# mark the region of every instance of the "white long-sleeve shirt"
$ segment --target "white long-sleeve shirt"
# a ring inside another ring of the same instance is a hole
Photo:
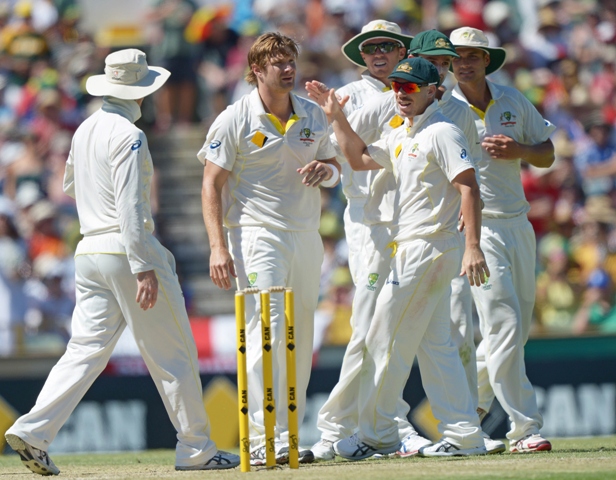
[[[64,176],[64,192],[76,199],[80,230],[84,237],[77,248],[76,255],[100,253],[113,254],[126,254],[133,274],[153,269],[150,250],[150,238],[154,228],[150,205],[150,188],[153,166],[145,134],[133,124],[141,115],[140,107],[135,101],[104,97],[102,107],[80,125],[73,138]]]

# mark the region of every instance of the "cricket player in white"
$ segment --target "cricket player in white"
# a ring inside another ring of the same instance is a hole
[[[485,206],[483,211],[482,244],[492,276],[484,286],[473,291],[483,339],[477,350],[479,394],[479,414],[488,412],[495,396],[509,417],[512,427],[507,434],[512,452],[551,450],[551,443],[539,435],[543,420],[538,410],[534,390],[526,375],[524,360],[524,346],[528,338],[535,296],[535,266],[536,242],[533,229],[527,218],[528,208],[520,178],[520,166],[522,160],[541,168],[548,168],[554,161],[554,147],[549,137],[556,128],[545,120],[528,100],[516,89],[496,84],[484,78],[505,64],[505,50],[498,48],[490,48],[486,36],[478,29],[463,27],[452,32],[451,40],[460,56],[453,63],[454,74],[459,82],[454,91],[455,96],[466,103],[473,114],[482,146],[482,155],[478,162],[481,180],[481,191]]]
[[[412,37],[401,33],[401,28],[395,23],[382,20],[374,20],[365,25],[361,32],[342,46],[342,53],[355,65],[367,68],[361,79],[338,89],[336,93],[341,98],[349,97],[343,108],[344,112],[347,117],[353,112],[359,110],[374,96],[391,90],[387,78],[401,59],[405,58]],[[341,180],[343,193],[347,199],[347,205],[344,214],[344,225],[348,251],[348,262],[351,275],[356,286],[359,279],[358,275],[363,265],[364,260],[361,256],[361,247],[368,230],[364,221],[364,207],[368,197],[374,173],[369,171],[354,171],[345,161],[341,166]]]
[[[332,186],[338,183],[339,166],[335,159],[335,151],[329,139],[327,118],[321,108],[313,102],[290,93],[294,86],[298,48],[292,39],[276,33],[267,33],[258,38],[248,54],[249,72],[247,80],[257,88],[228,108],[216,119],[198,156],[205,163],[203,183],[203,213],[211,247],[210,272],[213,281],[221,288],[231,288],[230,276],[236,276],[239,289],[253,286],[261,289],[282,285],[292,287],[295,294],[298,422],[303,420],[312,359],[314,313],[317,306],[323,247],[318,230],[320,219],[320,193],[317,185]],[[251,464],[265,465],[265,441],[262,405],[263,394],[260,309],[253,295],[246,298],[247,331],[247,356],[251,452]],[[282,309],[282,294],[273,294],[271,303],[273,340],[274,391],[277,407],[276,436],[277,462],[282,463],[288,460],[288,441],[284,313]],[[315,460],[311,451],[300,451],[300,462],[306,463]],[[223,231],[223,222],[228,231],[229,250]]]
[[[386,169],[394,173],[397,188],[392,225],[396,251],[387,281],[378,298],[374,316],[368,332],[360,376],[358,433],[334,443],[335,453],[352,460],[363,459],[378,453],[386,454],[398,451],[400,440],[396,417],[400,397],[416,353],[420,361],[425,389],[436,417],[440,420],[441,442],[420,448],[421,456],[438,456],[485,454],[486,450],[458,351],[451,341],[448,295],[452,278],[460,273],[461,241],[456,227],[461,204],[467,228],[466,246],[462,261],[463,273],[468,275],[471,285],[479,285],[489,273],[479,245],[480,217],[479,190],[463,133],[442,114],[435,99],[436,85],[441,81],[437,69],[423,58],[411,58],[401,62],[390,76],[401,114],[406,118],[405,124],[368,148],[349,125],[332,90],[323,106],[333,125],[340,147],[351,165],[357,169]]]
[[[170,75],[168,71],[158,67],[148,67],[145,54],[134,48],[111,53],[106,59],[105,74],[90,77],[85,85],[90,95],[103,96],[103,106],[80,126],[74,135],[65,173],[64,188],[66,193],[75,198],[83,238],[76,248],[76,306],[72,320],[72,337],[63,356],[52,370],[32,410],[18,419],[6,434],[7,441],[29,469],[42,475],[58,474],[59,470],[46,453],[57,433],[107,363],[116,343],[127,326],[133,334],[177,433],[176,470],[201,470],[231,468],[239,465],[239,456],[218,450],[209,436],[209,422],[203,404],[196,349],[175,268],[174,257],[155,238],[149,201],[152,163],[145,134],[132,124],[140,117],[142,99],[162,86]]]
[[[319,412],[317,424],[322,433],[322,439],[311,448],[317,459],[329,460],[334,458],[333,443],[353,433],[357,427],[357,413],[359,381],[357,376],[360,371],[366,334],[373,316],[377,297],[390,270],[391,237],[389,229],[392,218],[391,203],[395,188],[391,185],[393,175],[381,169],[376,181],[372,182],[364,220],[369,232],[361,240],[363,244],[360,257],[364,263],[359,277],[361,282],[355,292],[352,318],[353,334],[345,352],[339,381]],[[468,141],[472,161],[481,154],[478,137],[473,118],[466,105],[452,96],[455,79],[449,69],[452,58],[457,55],[447,36],[435,30],[420,32],[410,43],[410,54],[421,56],[431,62],[438,70],[441,82],[436,94],[442,112],[463,131]],[[475,408],[477,404],[477,376],[474,337],[472,325],[472,298],[467,278],[458,276],[452,281],[451,312],[452,337],[460,353]],[[375,95],[360,109],[353,112],[348,117],[350,125],[365,143],[370,144],[387,135],[402,123],[393,91]],[[398,456],[415,456],[421,447],[430,444],[430,440],[419,436],[407,419],[409,405],[401,398],[397,417],[402,444]],[[318,82],[309,82],[306,87],[310,95],[316,98],[326,94],[327,88]],[[506,449],[502,442],[486,438],[485,443],[489,453],[500,453]],[[344,169],[348,165],[344,157],[338,158]]]

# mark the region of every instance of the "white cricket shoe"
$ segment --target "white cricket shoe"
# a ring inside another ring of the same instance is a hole
[[[408,457],[415,456],[419,453],[419,449],[422,447],[432,445],[432,441],[421,436],[417,432],[413,432],[406,436],[402,439],[400,449],[395,453],[400,457]]]
[[[483,455],[488,454],[484,445],[471,448],[463,449],[457,447],[445,440],[441,440],[435,444],[419,448],[418,456],[424,457],[460,456]]]
[[[336,454],[348,460],[359,460],[368,458],[378,453],[381,454],[389,454],[397,451],[399,446],[399,442],[391,446],[385,447],[374,447],[360,440],[359,435],[356,434],[334,443],[333,447]]]
[[[27,443],[17,435],[11,434],[6,434],[5,438],[7,442],[15,452],[17,452],[20,457],[23,464],[30,470],[35,473],[46,476],[51,475],[58,475],[60,471],[48,455],[46,451],[41,450]]]
[[[539,435],[541,434],[531,434],[524,437],[516,442],[511,442],[510,449],[510,453],[526,453],[542,451],[551,451],[552,447],[550,442]]]
[[[505,452],[506,448],[505,444],[501,441],[493,439],[488,436],[484,436],[484,444],[488,455],[489,454],[497,454]]]
[[[335,453],[333,447],[334,442],[329,440],[322,439],[312,446],[311,449],[317,461],[329,461],[335,459]]]
[[[285,464],[289,463],[289,446],[285,443],[277,450],[276,455],[276,460],[277,464]],[[301,449],[300,447],[298,454],[300,464],[304,464],[313,463],[315,460],[315,456],[311,450],[307,449]]]
[[[228,469],[237,467],[240,463],[240,456],[224,451],[219,450],[211,459],[204,463],[190,466],[176,466],[175,470],[179,471],[192,470],[205,470]]]

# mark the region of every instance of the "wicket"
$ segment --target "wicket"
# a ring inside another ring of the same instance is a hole
[[[270,312],[270,293],[284,292],[284,301],[286,340],[287,392],[289,441],[289,468],[299,468],[299,455],[298,426],[296,396],[296,373],[294,319],[294,298],[292,289],[284,287],[272,287],[262,290],[254,287],[236,291],[235,297],[236,320],[237,336],[237,370],[241,472],[250,472],[250,449],[248,403],[248,392],[246,362],[246,336],[245,295],[254,294],[260,294],[262,338],[262,354],[264,393],[263,406],[266,441],[266,468],[273,468],[276,464],[275,437],[276,411],[274,393],[272,359]]]

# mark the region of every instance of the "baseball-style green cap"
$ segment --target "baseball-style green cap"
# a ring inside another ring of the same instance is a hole
[[[428,30],[420,33],[413,38],[410,45],[410,54],[417,55],[435,55],[433,56],[446,55],[455,57],[459,57],[454,47],[448,37],[442,33],[436,30]]]
[[[440,76],[435,66],[423,58],[419,57],[412,57],[403,60],[397,65],[392,73],[388,78],[391,79],[400,79],[409,82],[420,84],[432,84],[439,85],[440,81]]]

